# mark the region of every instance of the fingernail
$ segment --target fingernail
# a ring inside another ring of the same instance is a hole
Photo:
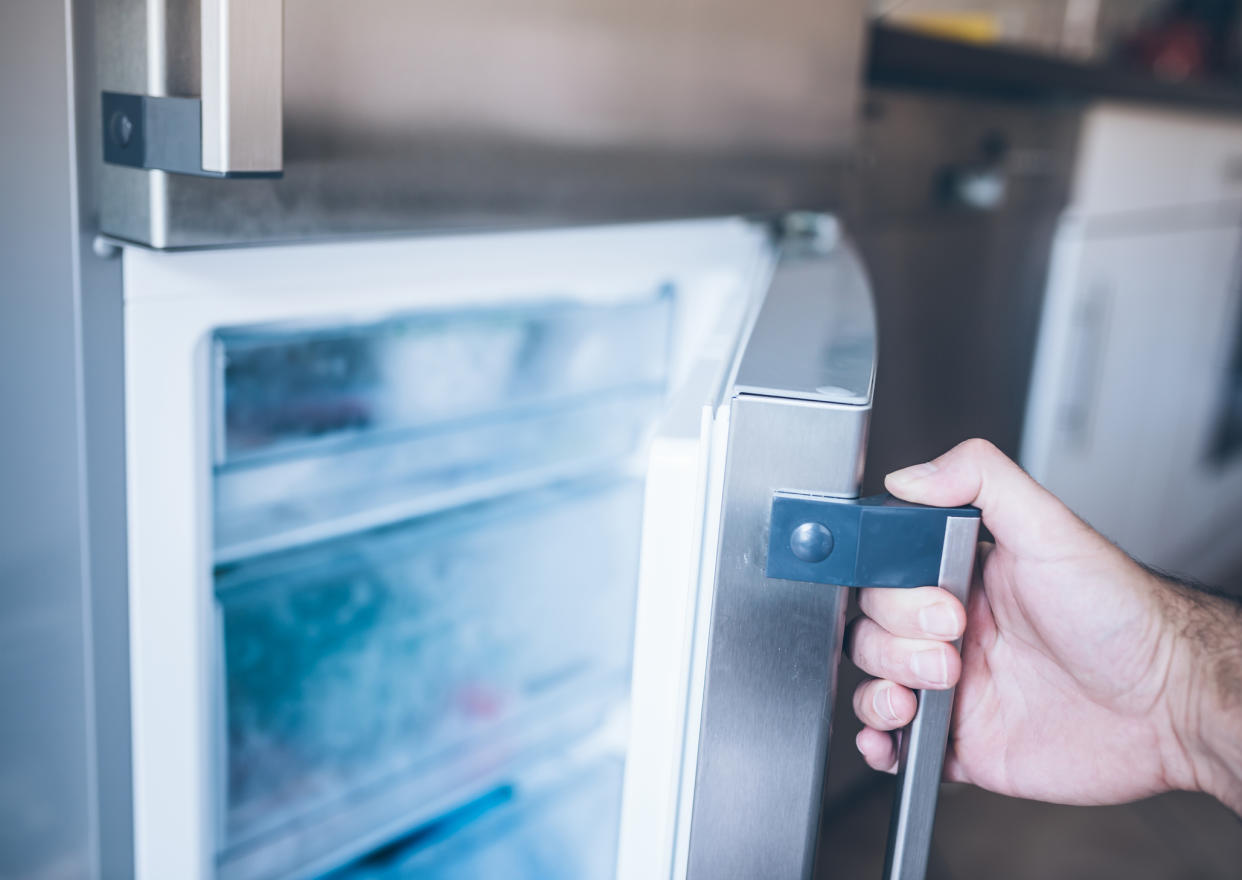
[[[937,472],[940,468],[933,462],[925,462],[896,471],[888,475],[887,479],[901,485],[907,485],[926,478]]]
[[[958,623],[957,618],[952,609],[946,604],[942,602],[937,602],[921,609],[918,614],[918,619],[921,628],[926,635],[947,638],[952,638],[958,635]]]
[[[930,649],[914,653],[911,658],[911,666],[915,676],[930,685],[942,687],[947,687],[948,681],[947,659],[943,649]]]
[[[876,690],[873,695],[873,706],[877,714],[889,722],[898,722],[897,712],[892,697],[892,687],[883,687]]]

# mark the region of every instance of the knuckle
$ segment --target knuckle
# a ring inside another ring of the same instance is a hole
[[[864,723],[868,721],[869,714],[868,709],[868,696],[872,682],[868,681],[859,685],[854,691],[852,701],[855,714]]]
[[[962,446],[964,450],[973,456],[990,457],[999,452],[998,448],[990,441],[979,437],[974,437],[963,442]]]
[[[859,607],[867,617],[876,621],[891,616],[892,594],[898,591],[875,588],[868,588],[861,591],[859,597]]]
[[[874,665],[874,640],[870,632],[871,622],[865,618],[860,618],[854,623],[851,644],[851,656],[860,667],[869,668]]]
[[[918,629],[918,611],[928,600],[926,588],[906,589],[887,589],[871,588],[859,597],[860,607],[866,615],[886,631],[899,635],[910,635]],[[929,588],[935,590],[940,588]]]
[[[859,621],[855,631],[852,656],[858,666],[871,674],[878,674],[886,668],[884,639],[881,630],[878,625],[868,619],[864,618]]]
[[[878,653],[879,668],[888,672],[904,669],[908,664],[907,659],[909,652],[899,639],[889,636],[882,639]]]
[[[955,686],[959,681],[962,671],[962,663],[960,655],[957,650],[954,650],[946,646],[949,686]]]

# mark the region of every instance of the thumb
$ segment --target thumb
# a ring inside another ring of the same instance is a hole
[[[941,507],[971,505],[981,508],[983,522],[999,544],[1024,555],[1039,557],[1068,549],[1067,542],[1078,543],[1090,530],[1053,495],[1041,486],[991,443],[985,440],[974,439],[963,442],[935,460],[890,473],[884,483],[892,494],[907,501]]]

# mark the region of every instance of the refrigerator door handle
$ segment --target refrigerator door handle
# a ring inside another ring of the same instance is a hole
[[[283,0],[201,0],[201,97],[174,97],[104,91],[101,97],[103,153],[105,162],[148,170],[218,178],[271,178],[283,175]]]
[[[894,803],[886,851],[884,880],[921,880],[926,875],[939,788],[948,740],[955,688],[945,690],[919,692],[918,708],[914,720],[902,738],[898,778],[898,795]],[[966,605],[972,580],[980,520],[976,518],[949,517],[946,522],[944,546],[938,583]],[[953,647],[960,650],[961,642],[958,638]]]
[[[932,508],[902,502],[887,495],[859,500],[846,500],[778,491],[773,499],[766,575],[771,578],[852,587],[908,588],[936,583],[966,604],[972,579],[981,514],[977,508]],[[916,716],[902,738],[897,790],[886,851],[884,880],[922,880],[926,873],[955,689],[920,692]]]
[[[283,0],[201,0],[202,169],[217,174],[248,174],[280,172],[283,164]]]

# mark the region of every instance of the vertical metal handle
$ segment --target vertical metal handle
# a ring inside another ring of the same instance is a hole
[[[283,0],[201,0],[201,106],[202,170],[220,174],[266,174],[283,170]]]
[[[842,586],[912,588],[935,582],[966,604],[973,573],[981,514],[977,508],[934,508],[903,502],[888,495],[862,499],[835,499],[795,492],[776,492],[772,501],[766,573],[771,578]],[[925,876],[955,691],[921,691],[915,718],[903,739],[898,775],[898,791],[890,827],[884,877],[888,880],[921,880]]]
[[[955,689],[936,691],[920,691],[918,707],[914,720],[903,736],[897,782],[898,793],[894,805],[888,840],[884,873],[885,880],[922,880],[926,874],[937,802],[955,694]],[[980,522],[978,518],[949,517],[946,521],[938,584],[966,604],[972,579]],[[954,646],[961,649],[959,639]]]

